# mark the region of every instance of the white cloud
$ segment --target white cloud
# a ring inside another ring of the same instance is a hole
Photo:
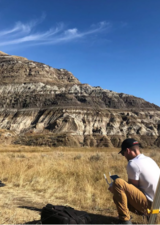
[[[66,33],[71,34],[77,34],[77,30],[78,32],[77,28],[72,28],[74,29],[68,29],[66,32]]]
[[[56,27],[43,32],[38,31],[34,31],[39,28],[38,27],[37,25],[41,23],[42,23],[45,18],[45,14],[38,20],[33,20],[28,23],[25,24],[21,22],[17,22],[12,28],[0,31],[0,46],[8,46],[22,44],[33,43],[37,45],[45,45],[43,44],[53,45],[53,44],[66,42],[77,39],[83,38],[92,34],[107,31],[111,28],[111,24],[104,21],[101,22],[97,24],[92,25],[88,30],[84,31],[79,31],[78,28],[73,28],[65,29],[65,27],[63,23],[59,23]]]

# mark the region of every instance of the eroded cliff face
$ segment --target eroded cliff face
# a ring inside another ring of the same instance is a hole
[[[124,138],[129,137],[134,137],[141,142],[143,147],[150,146],[156,146],[160,147],[159,133],[160,133],[160,111],[153,111],[119,110],[101,110],[62,108],[51,108],[53,109],[29,110],[4,110],[0,112],[0,119],[1,129],[5,129],[17,133],[17,137],[15,143],[19,144],[61,146],[61,145],[78,146],[119,147]]]
[[[14,56],[10,56],[0,51],[0,128],[12,133],[8,136],[13,136],[13,142],[19,144],[60,146],[64,145],[71,146],[76,146],[119,147],[122,141],[127,137],[134,137],[141,142],[142,147],[151,146],[156,146],[160,147],[160,141],[159,137],[160,129],[160,109],[159,107],[144,100],[133,96],[122,93],[118,93],[97,87],[93,87],[87,84],[81,84],[69,71],[62,69],[56,69],[41,63],[30,61],[25,58]]]

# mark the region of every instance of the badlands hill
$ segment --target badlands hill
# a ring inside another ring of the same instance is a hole
[[[142,147],[160,147],[160,107],[150,103],[140,98],[122,93],[117,93],[109,90],[105,90],[100,87],[93,87],[87,84],[82,84],[78,79],[74,77],[72,73],[64,69],[56,69],[42,63],[35,62],[22,57],[12,56],[0,51],[0,118],[1,140],[10,138],[11,142],[16,144],[37,145],[62,146],[72,146],[119,147],[123,139],[127,137],[134,137],[141,142]]]

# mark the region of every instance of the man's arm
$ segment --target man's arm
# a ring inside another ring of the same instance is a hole
[[[127,166],[128,179],[128,183],[133,185],[138,188],[139,188],[139,182],[140,174],[140,170],[137,164],[133,161],[129,161],[128,165]]]
[[[128,179],[128,183],[133,185],[138,188],[139,186],[139,180]]]

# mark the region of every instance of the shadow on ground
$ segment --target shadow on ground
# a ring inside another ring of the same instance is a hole
[[[19,208],[23,208],[34,211],[39,211],[40,213],[42,209],[36,208],[37,207],[24,206],[19,206]]]
[[[101,215],[97,214],[93,214],[89,213],[90,218],[91,216],[92,223],[90,224],[118,224],[118,219],[114,217]],[[24,208],[30,210],[37,211],[41,212],[41,209],[35,207],[23,206],[19,206],[19,208]],[[42,220],[35,220],[33,221],[29,221],[24,224],[42,224],[41,221]]]
[[[91,214],[89,213],[90,216],[92,221],[92,224],[118,224],[119,222],[119,220],[117,218],[109,216],[106,216],[98,214]]]

